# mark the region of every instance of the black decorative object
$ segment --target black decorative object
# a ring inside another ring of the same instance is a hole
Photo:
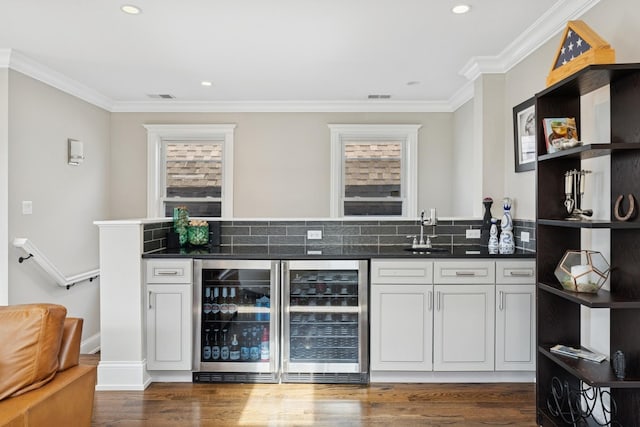
[[[611,426],[621,427],[621,424],[613,419],[616,415],[617,409],[616,403],[609,391],[596,387],[590,387],[583,384],[581,389],[575,389],[569,386],[568,380],[563,382],[557,377],[553,377],[551,383],[551,393],[547,400],[547,408],[549,412],[553,417],[560,418],[566,425],[570,425],[576,427],[586,425]],[[594,409],[599,408],[601,413],[604,418],[603,423],[594,416]],[[606,399],[609,403],[608,408],[605,404]]]
[[[614,354],[611,361],[616,378],[620,380],[624,380],[625,376],[626,367],[625,356],[622,351],[618,350]]]
[[[488,243],[490,235],[491,221],[492,216],[491,211],[491,207],[493,203],[492,198],[488,197],[483,199],[483,203],[485,211],[482,222],[481,233],[481,244],[485,247]]]

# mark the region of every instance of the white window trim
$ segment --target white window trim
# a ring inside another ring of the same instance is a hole
[[[221,191],[222,206],[221,211],[221,218],[233,218],[233,148],[235,124],[199,124],[197,125],[143,125],[147,130],[147,217],[151,218],[166,217],[162,206],[163,188],[162,142],[166,140],[199,141],[209,141],[213,140],[222,142],[222,175],[223,183]]]
[[[331,136],[330,205],[330,217],[344,217],[343,210],[342,196],[344,176],[343,165],[343,141],[347,140],[362,139],[374,140],[381,139],[392,139],[401,141],[403,145],[403,155],[402,164],[403,180],[406,203],[403,203],[403,211],[402,218],[412,218],[417,215],[418,197],[418,155],[417,151],[418,141],[418,131],[422,125],[398,125],[376,124],[329,124]],[[399,218],[395,216],[391,218]]]

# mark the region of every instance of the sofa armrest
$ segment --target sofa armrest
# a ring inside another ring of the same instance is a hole
[[[58,371],[63,371],[79,364],[80,349],[83,323],[83,319],[79,318],[73,318],[67,317],[65,319],[61,345],[58,357],[59,364]]]

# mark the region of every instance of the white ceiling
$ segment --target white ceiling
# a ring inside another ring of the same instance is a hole
[[[471,97],[472,79],[480,72],[504,72],[564,28],[569,19],[575,19],[600,0],[184,0],[0,0],[0,66],[9,66],[112,111],[321,110],[355,110],[450,111]],[[124,3],[136,4],[143,10],[139,15],[125,15],[119,8]],[[471,4],[471,13],[455,16],[450,10],[454,4]],[[149,94],[170,94],[176,97],[170,101],[149,99]],[[390,94],[391,100],[367,100],[368,94]],[[201,86],[203,79],[214,83],[210,88]]]

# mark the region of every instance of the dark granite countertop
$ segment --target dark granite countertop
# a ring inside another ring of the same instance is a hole
[[[499,258],[503,259],[518,258],[535,258],[535,253],[518,249],[511,255],[489,254],[487,248],[479,245],[443,245],[435,246],[435,251],[415,251],[407,250],[402,246],[389,246],[367,245],[350,246],[346,245],[324,246],[303,246],[287,245],[285,246],[226,246],[187,248],[181,249],[165,249],[156,252],[143,254],[142,258],[177,258],[226,259],[358,259],[385,258],[435,258],[439,259],[454,258]]]

